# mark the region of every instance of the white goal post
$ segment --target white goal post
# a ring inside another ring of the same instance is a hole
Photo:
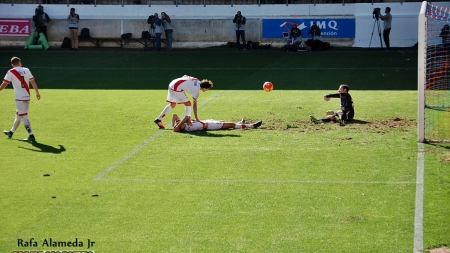
[[[418,142],[450,142],[450,9],[445,7],[437,6],[424,1],[421,6],[418,21],[418,116]]]
[[[418,138],[419,142],[424,142],[425,138],[424,136],[425,124],[424,118],[425,98],[424,89],[425,91],[425,63],[426,41],[426,18],[425,13],[426,15],[427,2],[423,0],[419,14],[418,22]]]

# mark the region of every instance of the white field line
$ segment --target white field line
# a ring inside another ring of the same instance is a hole
[[[414,231],[414,253],[423,253],[423,212],[424,190],[424,144],[419,142],[418,147],[417,165],[416,186],[415,208]]]
[[[400,70],[409,70],[413,68],[405,67],[384,67],[362,68],[348,68],[344,67],[328,68],[324,68],[316,67],[318,68],[302,67],[271,67],[267,68],[251,67],[235,68],[237,67],[222,68],[224,67],[216,68],[211,68],[205,67],[201,68],[197,67],[175,68],[164,68],[152,67],[152,69],[157,70],[171,70],[175,69],[180,70],[190,70],[194,69],[207,70],[393,70],[391,69]],[[132,67],[115,68],[105,67],[44,67],[40,67],[38,66],[32,67],[26,66],[32,69],[52,69],[59,70],[57,69],[66,70],[148,70],[148,68]]]
[[[159,130],[151,136],[146,140],[137,146],[124,156],[118,160],[99,174],[95,177],[94,176],[93,180],[98,180],[102,179],[102,177],[111,171],[116,167],[129,158],[144,147],[145,146],[159,136],[164,130]],[[199,107],[203,105],[209,101],[223,93],[225,91],[220,91],[198,104],[198,108]]]
[[[353,184],[357,184],[376,185],[374,184],[383,185],[408,185],[415,184],[415,182],[409,181],[390,181],[392,182],[386,181],[337,181],[315,180],[277,180],[263,179],[259,180],[251,179],[248,180],[244,179],[189,179],[165,179],[133,178],[110,178],[101,180],[105,181],[118,181],[149,182],[159,182],[163,183],[167,182],[172,183],[282,183],[305,184],[346,184],[350,185]]]

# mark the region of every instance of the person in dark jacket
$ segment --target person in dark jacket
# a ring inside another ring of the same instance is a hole
[[[332,98],[340,98],[340,109],[336,112],[330,110],[326,112],[327,117],[323,118],[319,120],[314,117],[315,116],[310,116],[311,121],[317,124],[325,123],[330,122],[334,122],[339,123],[342,127],[347,122],[351,121],[354,117],[355,112],[354,109],[354,104],[351,95],[347,92],[349,92],[349,86],[345,84],[341,84],[338,90],[338,93],[330,94],[325,94],[323,100],[328,101]]]

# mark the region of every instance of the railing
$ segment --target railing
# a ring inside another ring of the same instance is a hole
[[[118,5],[122,6],[129,5],[148,5],[149,7],[153,5],[168,5],[173,4],[177,6],[180,5],[201,5],[205,6],[210,5],[253,5],[282,4],[287,6],[293,4],[342,4],[342,5],[354,3],[382,3],[387,2],[391,3],[416,2],[423,2],[420,0],[404,0],[396,1],[374,0],[0,0],[0,4],[9,4],[13,5],[18,4],[64,4],[68,6],[73,5],[91,5],[95,6],[100,5]]]

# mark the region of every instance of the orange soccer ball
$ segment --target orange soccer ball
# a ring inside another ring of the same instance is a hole
[[[269,92],[273,90],[273,86],[272,82],[265,82],[263,85],[263,89],[267,92]]]

